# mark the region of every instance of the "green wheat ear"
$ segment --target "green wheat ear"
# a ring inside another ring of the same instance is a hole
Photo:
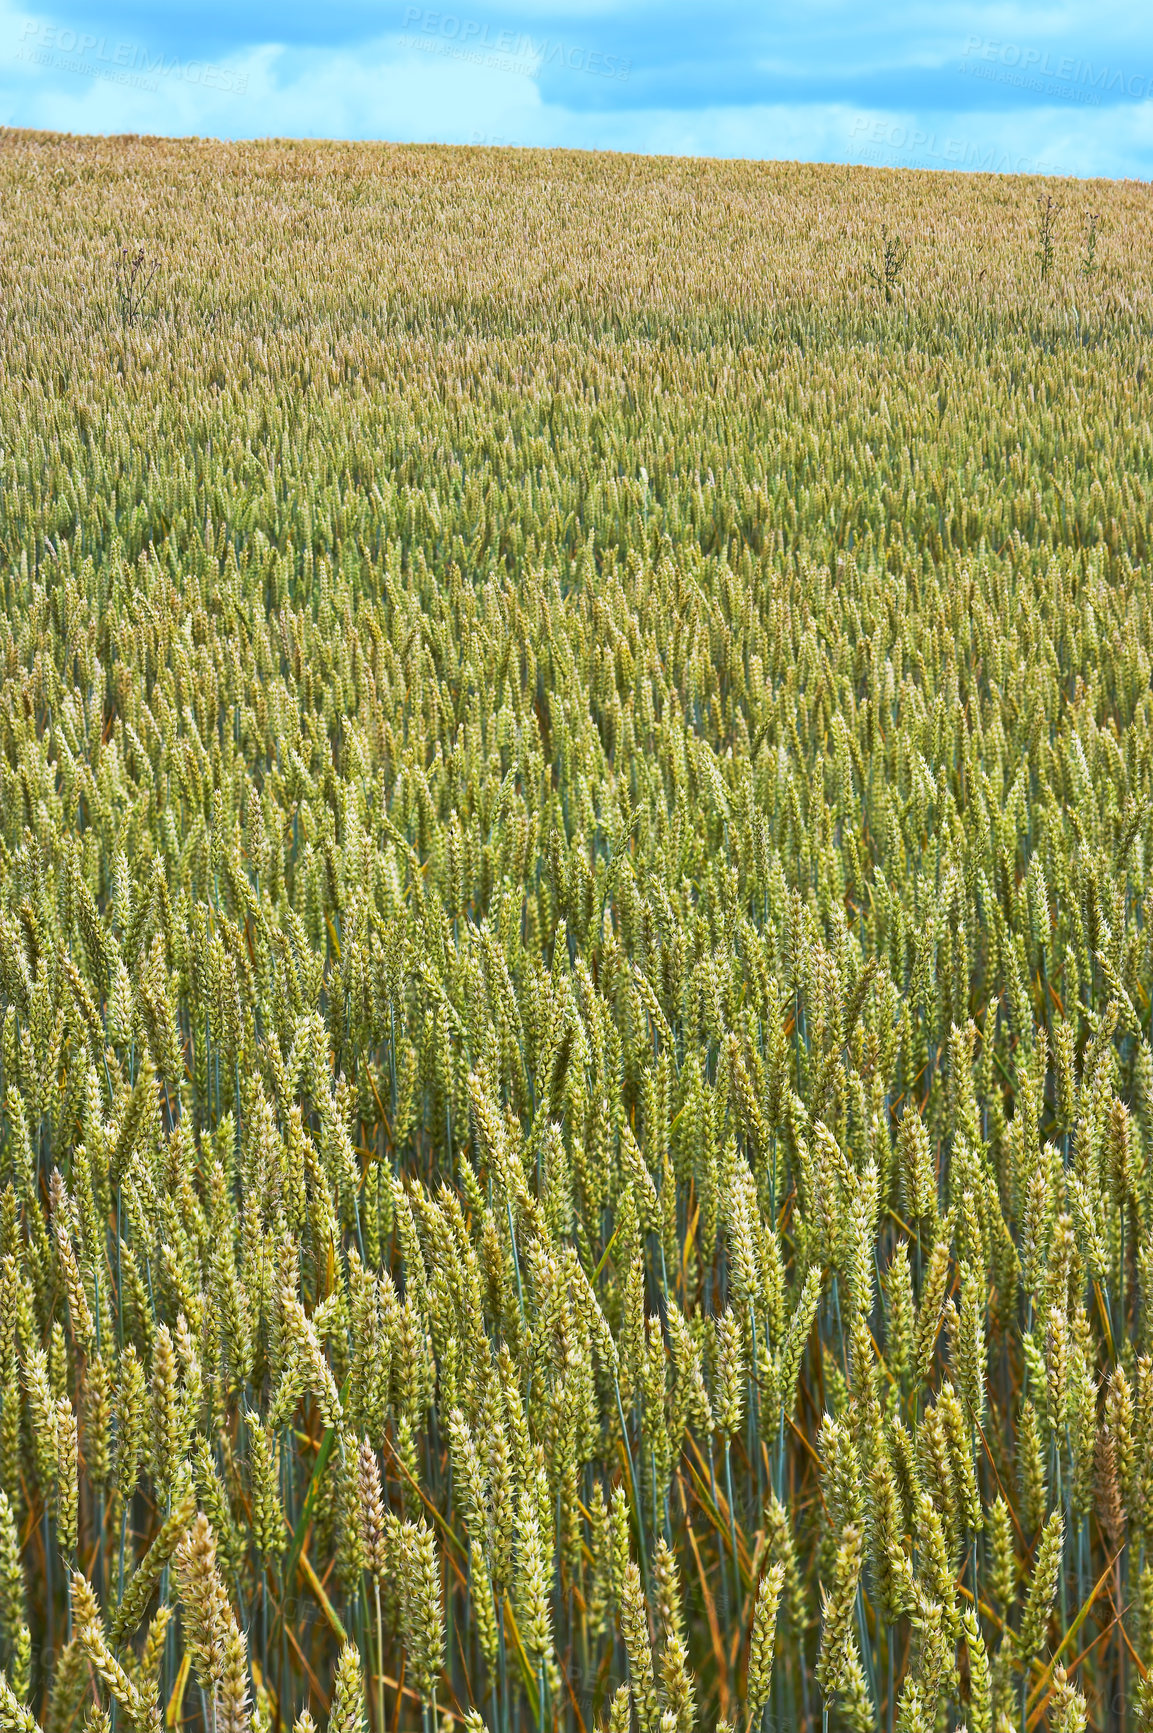
[[[770,1566],[758,1587],[750,1639],[746,1689],[746,1705],[749,1727],[755,1727],[769,1701],[772,1676],[777,1612],[785,1579],[784,1565],[779,1562]]]
[[[1052,1513],[1043,1530],[1037,1548],[1030,1582],[1017,1639],[1017,1649],[1024,1662],[1029,1662],[1038,1655],[1044,1645],[1056,1591],[1064,1534],[1063,1516],[1059,1510]]]
[[[335,1673],[329,1723],[329,1733],[363,1733],[365,1725],[364,1702],[364,1682],[359,1652],[353,1644],[347,1642],[341,1650]]]

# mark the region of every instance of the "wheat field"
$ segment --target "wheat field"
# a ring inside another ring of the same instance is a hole
[[[7,131],[0,145],[0,1578],[0,1733],[316,1733],[696,1733],[1066,1733],[1153,1728],[1153,666],[1150,189],[1146,186],[519,151],[80,139]]]

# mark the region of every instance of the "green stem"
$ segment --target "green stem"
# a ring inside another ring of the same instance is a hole
[[[727,1498],[728,1502],[734,1597],[733,1604],[733,1620],[739,1619],[741,1601],[734,1504],[731,1471],[731,1438],[726,1434],[725,1441],[725,1469]]]
[[[377,1663],[377,1709],[378,1733],[385,1733],[384,1703],[383,1652],[382,1621],[379,1576],[374,1572],[374,1586],[376,1629]]]

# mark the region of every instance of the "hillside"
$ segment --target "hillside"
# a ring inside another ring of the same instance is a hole
[[[253,1733],[448,1728],[681,1733],[706,1728],[1002,1733],[1153,1726],[1153,764],[1149,190],[1147,186],[549,152],[83,139],[4,132],[0,149],[0,1509],[0,1730]]]

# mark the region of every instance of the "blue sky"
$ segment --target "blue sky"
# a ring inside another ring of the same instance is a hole
[[[675,0],[460,0],[456,6],[404,0],[53,0],[33,6],[0,0],[0,124],[80,131],[241,137],[298,136],[581,148],[1149,179],[1153,169],[1153,19],[1150,0],[1075,0],[1049,5],[813,0],[802,6],[750,0],[687,5]]]

